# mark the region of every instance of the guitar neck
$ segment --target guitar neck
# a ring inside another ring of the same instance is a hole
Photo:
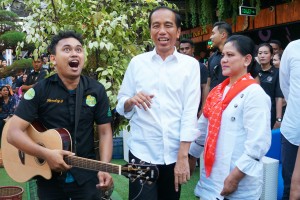
[[[76,167],[80,168],[85,169],[96,171],[100,171],[112,173],[121,175],[121,165],[112,164],[85,158],[74,156],[68,156],[64,158],[64,159],[67,164],[73,166],[71,167]]]

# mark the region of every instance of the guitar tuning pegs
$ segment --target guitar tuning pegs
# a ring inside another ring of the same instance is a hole
[[[150,185],[154,182],[151,181],[147,181],[147,184]]]
[[[132,159],[131,162],[133,165],[135,163],[135,159]]]
[[[146,162],[141,160],[140,163],[142,165],[146,164],[144,163]]]

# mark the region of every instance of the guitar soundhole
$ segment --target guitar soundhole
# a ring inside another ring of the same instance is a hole
[[[44,165],[45,164],[45,160],[41,158],[35,157],[36,162],[40,165]],[[45,147],[45,145],[41,143],[38,143],[39,145]]]

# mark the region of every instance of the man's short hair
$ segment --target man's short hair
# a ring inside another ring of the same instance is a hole
[[[231,25],[226,22],[222,21],[214,23],[213,27],[216,27],[217,25],[219,32],[221,32],[225,31],[227,33],[227,37],[230,37],[232,34],[232,29]]]
[[[193,49],[194,47],[194,43],[191,39],[187,39],[185,38],[181,40],[180,39],[180,44],[185,43],[189,43]]]
[[[76,31],[70,30],[66,30],[68,31],[62,31],[58,33],[59,34],[53,36],[50,44],[48,48],[48,50],[51,54],[55,55],[56,53],[56,46],[60,40],[68,38],[74,38],[78,40],[82,45],[84,44],[83,39],[81,34],[74,32]]]
[[[179,13],[173,9],[166,6],[161,6],[157,7],[151,11],[148,19],[149,28],[151,28],[151,18],[153,13],[158,10],[162,9],[166,9],[173,12],[175,15],[175,21],[177,28],[181,28],[181,17]]]

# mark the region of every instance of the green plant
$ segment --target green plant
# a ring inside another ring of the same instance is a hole
[[[5,10],[0,10],[0,34],[10,30],[17,30],[21,27],[16,23],[18,17],[19,16],[15,13],[11,11]]]
[[[18,69],[28,69],[32,68],[32,59],[28,58],[30,59],[24,59],[16,60],[11,64],[13,65],[8,66],[3,70],[0,71],[0,77],[12,76],[15,75]]]
[[[0,36],[0,42],[1,40],[6,48],[10,48],[15,49],[17,47],[18,43],[24,41],[26,36],[26,34],[22,32],[14,31],[8,31],[6,32]]]
[[[53,34],[57,34],[61,30],[72,29],[83,34],[87,59],[85,70],[88,74],[97,72],[99,81],[104,85],[108,95],[112,109],[116,108],[117,98],[117,94],[121,85],[125,71],[132,57],[142,52],[146,51],[146,47],[152,45],[148,25],[148,15],[150,10],[159,5],[158,1],[152,0],[134,0],[130,1],[110,0],[43,0],[44,8],[40,8],[41,0],[24,0],[25,5],[32,10],[31,14],[25,19],[24,26],[27,31],[26,42],[35,44],[35,49],[33,53],[35,57],[46,51],[50,39]],[[123,117],[115,127],[116,133],[123,129],[127,124],[127,122]],[[25,45],[21,41],[19,50]],[[171,6],[165,1],[165,5]],[[7,3],[12,0],[5,0]]]

